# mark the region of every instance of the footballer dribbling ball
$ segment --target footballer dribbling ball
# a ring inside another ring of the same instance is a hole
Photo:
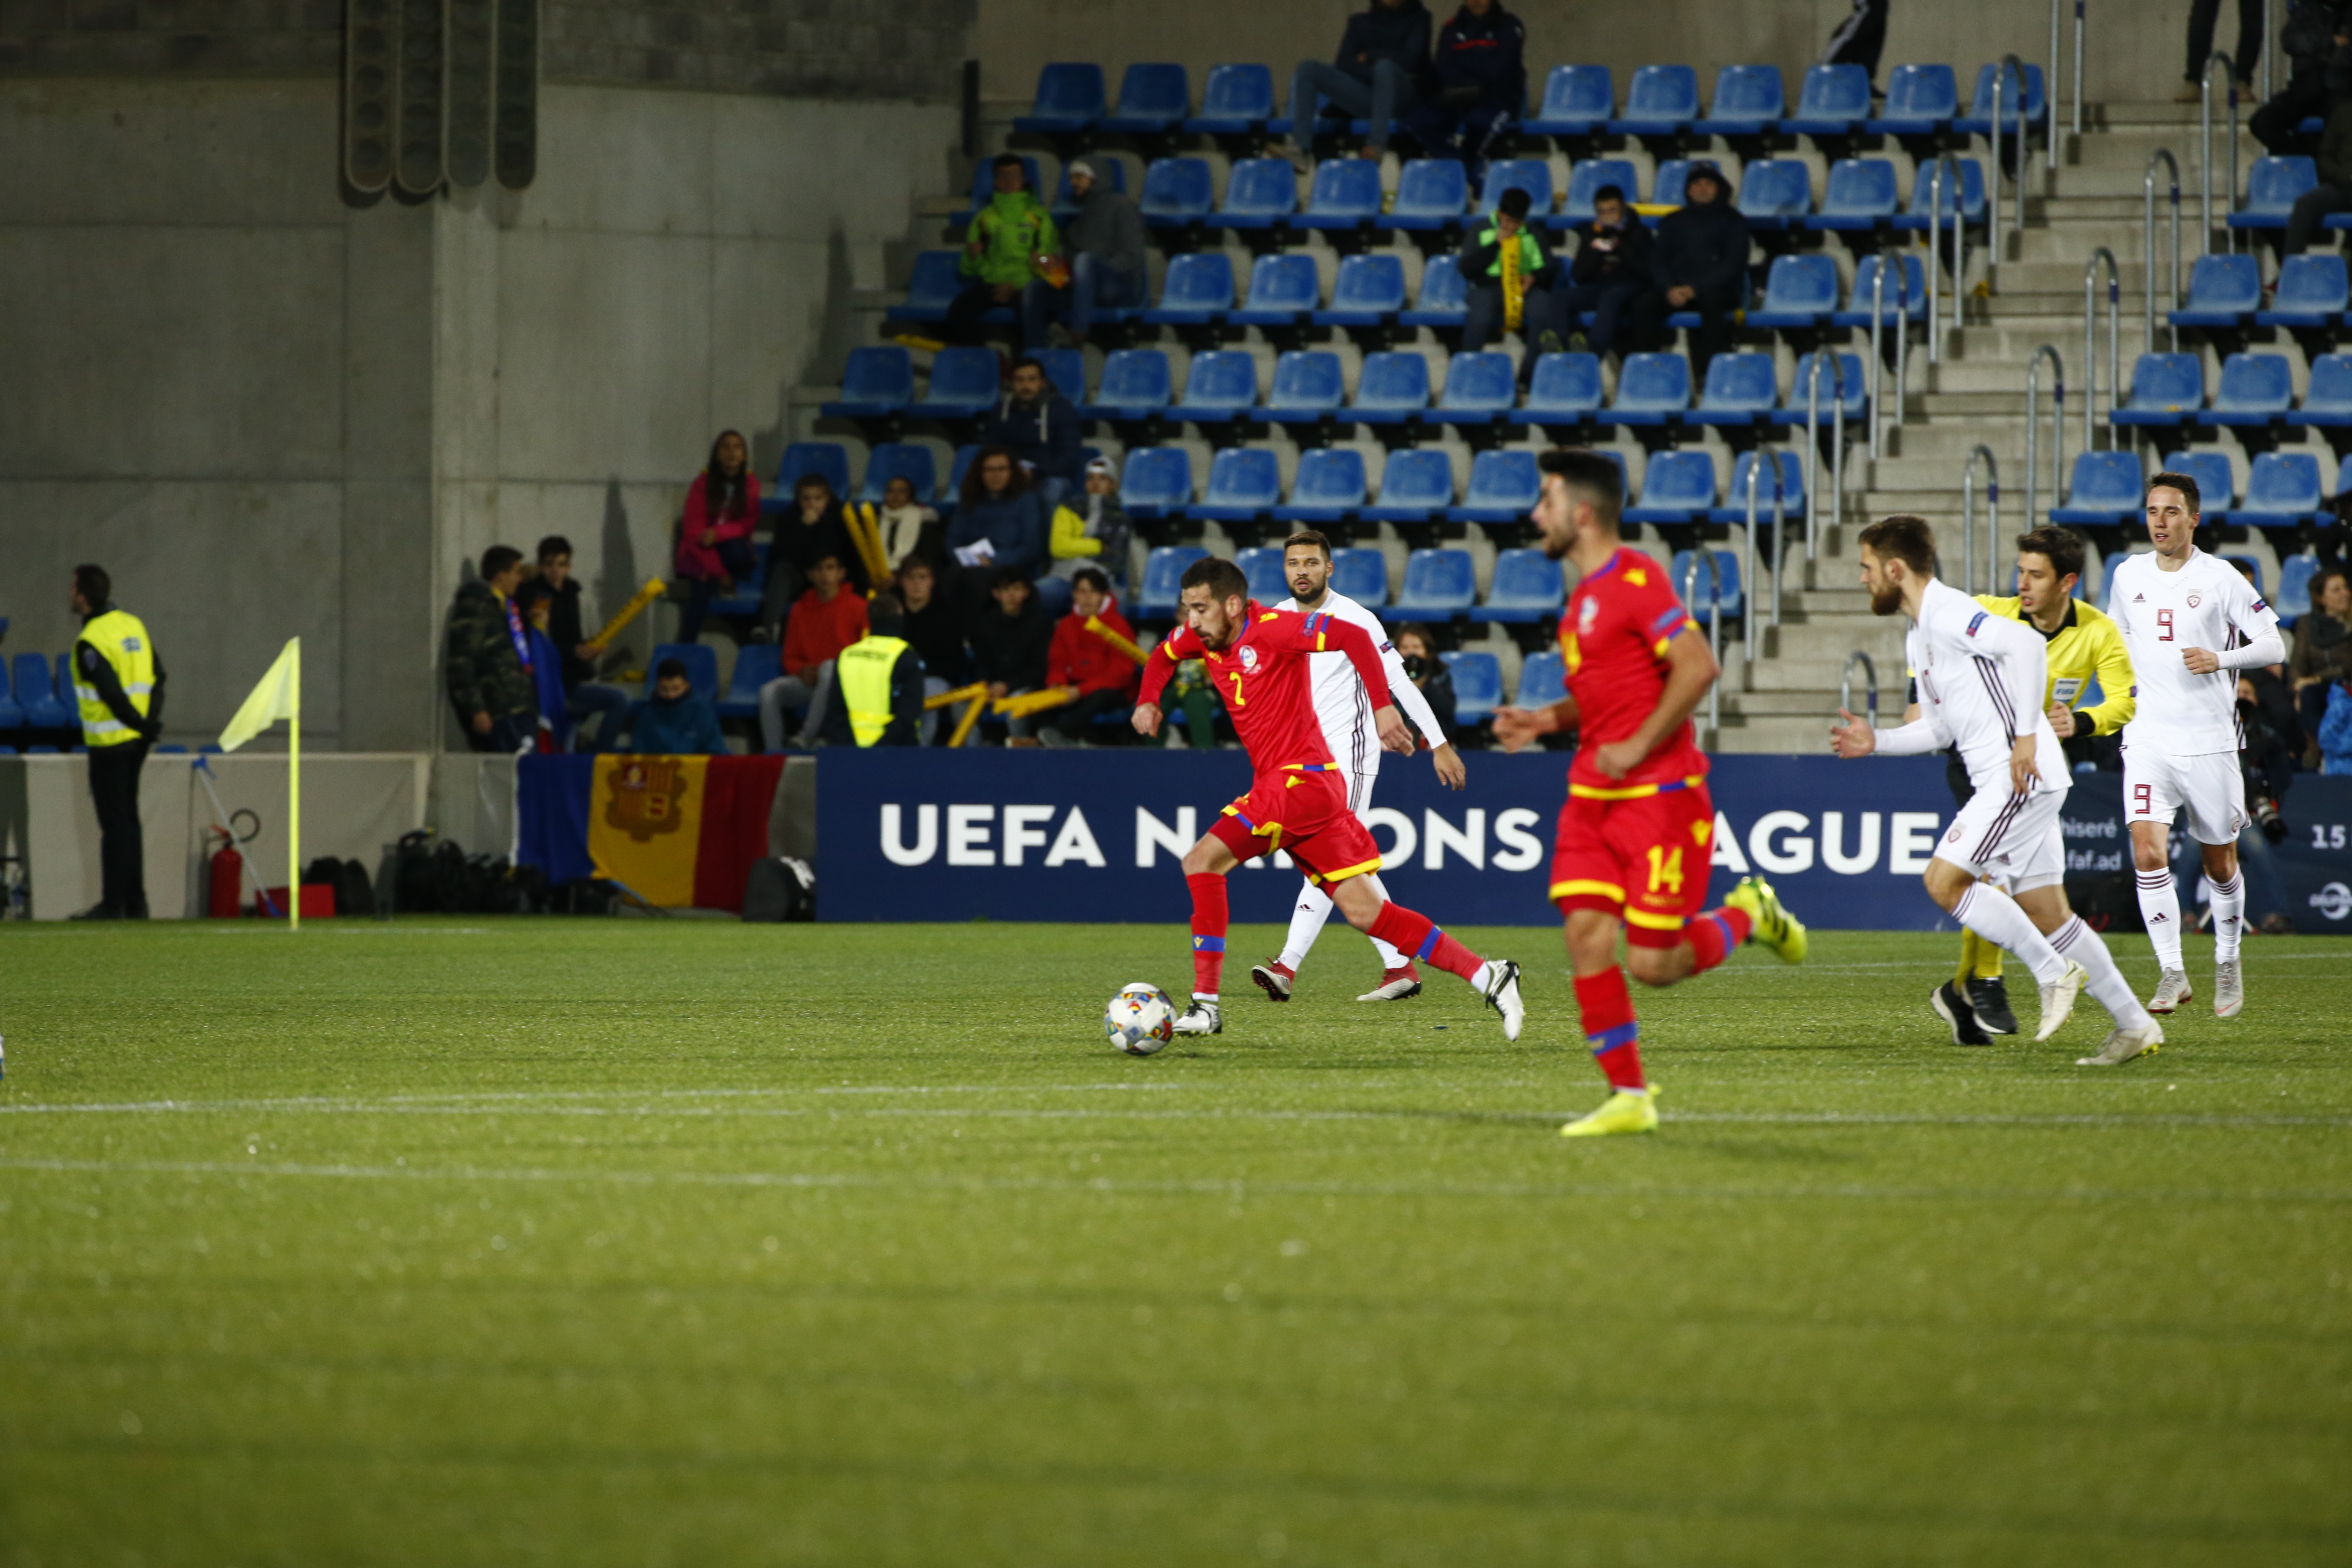
[[[1105,1034],[1115,1048],[1138,1057],[1155,1054],[1171,1040],[1175,1011],[1170,998],[1160,989],[1147,983],[1133,983],[1124,987],[1107,1005],[1104,1022]]]

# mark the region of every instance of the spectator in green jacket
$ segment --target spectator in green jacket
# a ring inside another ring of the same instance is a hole
[[[461,584],[446,621],[443,671],[448,695],[472,751],[514,752],[536,741],[538,700],[530,659],[530,628],[515,598],[527,571],[520,552],[496,544],[484,551],[479,563],[480,577]]]
[[[1058,252],[1060,238],[1047,208],[1024,185],[1025,169],[1017,154],[1001,154],[993,161],[994,196],[971,220],[960,266],[961,275],[970,281],[950,306],[942,332],[949,342],[973,345],[982,339],[982,318],[992,309],[1013,306],[1033,277],[1035,258]]]

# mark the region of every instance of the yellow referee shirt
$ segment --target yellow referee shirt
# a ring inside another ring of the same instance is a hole
[[[2055,633],[2044,633],[2050,680],[2043,707],[2060,702],[2076,712],[2076,734],[2107,734],[2117,731],[2132,717],[2136,707],[2136,683],[2130,658],[2118,627],[2105,613],[2082,600],[2070,598],[2067,616]],[[2020,598],[1979,595],[1976,601],[1992,612],[2041,630],[2021,610]],[[2102,700],[2095,707],[2083,709],[2076,702],[2095,679]]]

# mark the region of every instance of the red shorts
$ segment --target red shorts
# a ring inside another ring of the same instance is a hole
[[[1603,910],[1624,920],[1629,945],[1667,949],[1682,942],[1685,924],[1703,910],[1710,878],[1714,808],[1703,779],[1692,779],[1622,798],[1602,798],[1621,793],[1574,784],[1559,819],[1549,896],[1563,913],[1580,909]]]
[[[1209,831],[1243,860],[1284,849],[1312,883],[1329,883],[1381,868],[1381,854],[1370,832],[1349,808],[1346,785],[1337,767],[1313,763],[1255,777],[1250,793],[1228,806]]]

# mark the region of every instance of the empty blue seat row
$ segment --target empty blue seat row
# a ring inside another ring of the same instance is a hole
[[[52,658],[38,653],[21,653],[13,659],[14,679],[9,681],[5,668],[0,668],[0,729],[29,727],[41,730],[79,728],[79,700],[73,690],[69,655],[60,654]]]
[[[2263,452],[2252,458],[2243,502],[2232,504],[2234,481],[2229,459],[2220,453],[2180,451],[2163,457],[2164,469],[2186,474],[2199,484],[2203,521],[2247,526],[2291,528],[2324,515],[2326,501],[2319,457],[2307,452]],[[2130,525],[2143,515],[2146,477],[2137,453],[2112,451],[2078,454],[2065,502],[2051,509],[2052,521],[2080,525]],[[2347,486],[2347,474],[2338,472],[2337,493]]]
[[[2338,253],[2298,255],[2284,258],[2270,306],[2264,309],[2259,259],[2252,254],[2219,253],[2199,258],[2192,268],[2188,299],[2168,317],[2175,327],[2239,329],[2248,325],[2322,329],[2344,326],[2352,297],[2345,257]]]
[[[2352,428],[2352,354],[2330,353],[2313,360],[2305,396],[2299,407],[2294,404],[2290,364],[2285,355],[2249,352],[2231,354],[2223,363],[2219,386],[2209,405],[2205,398],[2201,362],[2194,353],[2142,353],[2134,364],[2128,399],[2109,416],[2119,426],[2175,426],[2195,425],[2260,427],[2278,424],[2293,427]]]

